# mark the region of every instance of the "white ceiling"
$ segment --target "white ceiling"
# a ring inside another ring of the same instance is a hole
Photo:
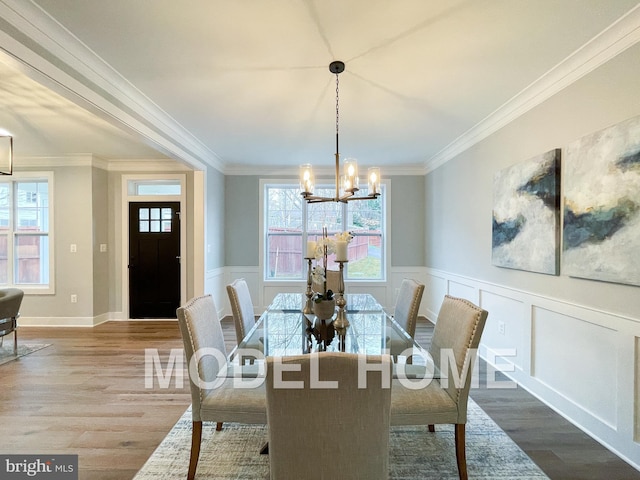
[[[103,158],[163,158],[164,154],[192,164],[209,163],[229,172],[265,165],[285,168],[307,162],[331,167],[335,150],[335,78],[327,68],[334,59],[345,61],[347,70],[340,76],[340,148],[342,156],[355,156],[363,166],[424,168],[473,140],[473,133],[492,122],[494,129],[519,106],[551,84],[562,89],[562,80],[584,63],[597,67],[595,43],[602,51],[629,35],[613,35],[608,27],[634,8],[634,26],[626,29],[637,32],[638,0],[234,0],[142,1],[120,0],[0,0],[1,47],[8,53],[0,58],[0,127],[14,132],[16,156],[92,153]],[[45,82],[47,89],[23,75]],[[45,50],[44,54],[31,44],[35,41]]]

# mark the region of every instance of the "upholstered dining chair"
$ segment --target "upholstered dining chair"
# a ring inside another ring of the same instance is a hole
[[[414,338],[419,309],[425,286],[412,279],[406,278],[402,280],[396,302],[393,318],[404,330],[411,338],[411,339],[403,338],[392,328],[387,328],[387,346],[393,358],[397,360],[398,355],[411,346],[413,342],[409,341]],[[411,357],[406,361],[411,363]]]
[[[395,321],[413,338],[415,334],[418,313],[425,286],[412,279],[405,279],[404,278],[401,283],[395,307],[394,316]]]
[[[339,289],[340,272],[336,270],[332,270],[326,269],[326,276],[327,290],[331,290],[335,293],[338,293]],[[322,292],[324,287],[322,283],[313,282],[312,287],[313,291],[318,292]]]
[[[429,431],[435,432],[434,424],[454,424],[455,432],[455,447],[459,478],[463,480],[467,480],[467,473],[465,443],[465,427],[467,419],[467,406],[473,368],[477,350],[488,313],[467,300],[446,295],[439,312],[429,352],[434,361],[436,376],[425,388],[409,389],[398,380],[393,381],[391,412],[391,425],[428,425]]]
[[[271,480],[310,479],[388,479],[389,438],[390,378],[391,360],[389,355],[369,356],[338,352],[317,352],[311,354],[279,358],[267,357],[266,395],[269,436],[269,455]],[[366,374],[366,388],[359,388],[358,380],[359,360],[372,364],[382,364],[383,373],[375,371]],[[300,385],[285,384],[293,381]],[[328,382],[335,382],[332,387]]]
[[[221,430],[223,422],[235,422],[249,424],[266,424],[266,406],[264,385],[260,388],[234,388],[233,378],[219,378],[220,369],[224,367],[223,362],[226,357],[226,350],[222,330],[212,296],[208,295],[194,298],[185,305],[177,309],[177,315],[189,369],[190,385],[192,404],[192,438],[190,460],[187,479],[192,480],[195,475],[200,451],[203,421],[217,422],[217,430]]]
[[[242,278],[234,281],[226,287],[231,307],[234,320],[237,341],[238,345],[245,337],[248,332],[255,324],[255,317],[253,304],[248,286],[245,280]]]
[[[24,294],[22,290],[15,288],[8,288],[0,290],[0,346],[2,345],[4,336],[13,332],[13,347],[14,355],[17,355],[17,320],[20,314],[19,313]]]

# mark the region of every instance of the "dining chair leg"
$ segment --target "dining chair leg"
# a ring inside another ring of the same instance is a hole
[[[428,427],[429,432],[434,433],[435,431],[435,425],[433,424],[429,424]]]
[[[194,421],[192,424],[192,441],[190,459],[187,480],[194,480],[200,451],[202,432],[202,421]]]
[[[216,431],[221,431],[223,426],[223,422],[217,422],[216,427]]]
[[[465,442],[465,424],[455,424],[455,442],[456,456],[459,475],[460,480],[468,480],[467,471],[466,461]]]

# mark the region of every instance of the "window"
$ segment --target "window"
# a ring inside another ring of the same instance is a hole
[[[303,248],[307,240],[315,240],[321,236],[323,226],[327,227],[329,236],[346,231],[354,236],[348,247],[349,263],[345,264],[345,277],[350,280],[383,280],[385,276],[384,248],[385,198],[385,188],[382,184],[382,195],[375,200],[355,201],[346,204],[337,202],[309,204],[303,201],[297,184],[264,184],[265,213],[265,280],[301,280],[306,278],[307,265],[303,258]],[[336,188],[330,185],[318,185],[315,194],[325,196],[333,196]],[[328,262],[328,269],[338,269],[338,265],[334,262],[335,255],[329,255]]]
[[[23,287],[28,286],[49,286],[51,262],[50,249],[50,229],[52,212],[50,202],[50,181],[49,176],[28,178],[13,176],[11,181],[0,180],[0,285],[5,287],[14,285]]]

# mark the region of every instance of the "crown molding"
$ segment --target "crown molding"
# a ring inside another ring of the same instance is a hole
[[[297,178],[299,174],[298,170],[298,166],[288,166],[270,167],[262,165],[244,165],[242,166],[227,166],[223,173],[226,175],[246,175],[267,176],[271,177],[278,176],[288,178],[293,176]],[[427,173],[423,165],[409,165],[401,166],[380,166],[381,174],[383,179],[392,176],[424,175]],[[313,167],[315,177],[320,177],[327,178],[335,176],[335,167]]]
[[[163,172],[190,171],[194,169],[189,166],[171,159],[111,159],[107,160],[91,154],[71,154],[73,155],[60,156],[23,157],[19,158],[15,165],[18,171],[23,168],[37,168],[44,169],[58,167],[93,167],[102,169],[107,171],[122,172]]]
[[[640,41],[640,4],[627,13],[547,72],[473,127],[460,136],[425,162],[425,173],[429,173],[473,146],[570,85]]]
[[[221,171],[225,166],[219,157],[135,87],[87,46],[33,2],[21,0],[0,0],[0,43],[6,53],[24,73],[107,121],[123,129],[169,157],[179,159],[202,171],[208,165]]]

